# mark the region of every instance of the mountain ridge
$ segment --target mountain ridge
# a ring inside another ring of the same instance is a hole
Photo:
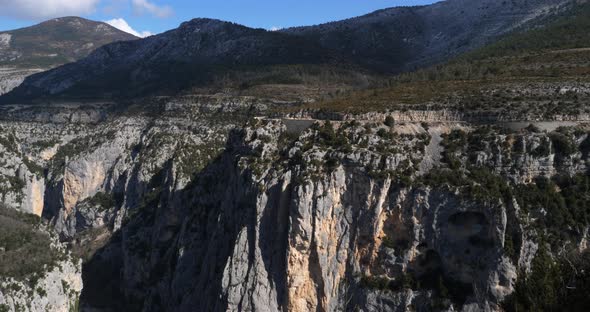
[[[134,41],[118,42],[101,47],[86,58],[77,62],[33,76],[25,82],[24,86],[17,88],[16,93],[24,91],[25,97],[34,97],[45,94],[51,95],[69,92],[75,96],[91,92],[99,93],[106,90],[112,94],[124,94],[133,88],[133,95],[152,89],[161,91],[166,90],[182,90],[211,79],[215,71],[244,66],[265,66],[297,64],[337,64],[341,67],[347,62],[330,51],[302,38],[259,29],[254,29],[233,23],[210,19],[194,19],[181,24],[179,28],[151,37]],[[90,77],[85,73],[93,73]],[[77,90],[70,90],[75,86]]]
[[[102,98],[124,98],[153,95],[171,95],[198,87],[208,87],[232,71],[243,71],[242,66],[255,67],[259,72],[270,71],[266,66],[287,65],[327,65],[328,72],[341,68],[350,69],[344,75],[352,76],[365,70],[377,75],[389,74],[438,63],[480,46],[532,21],[566,8],[576,0],[545,0],[533,2],[521,0],[498,2],[489,0],[481,2],[466,0],[452,0],[425,6],[384,9],[363,16],[323,25],[288,29],[277,33],[212,19],[195,19],[181,24],[179,28],[151,37],[130,42],[116,43],[105,46],[81,61],[43,73],[32,76],[10,94],[0,98],[0,102],[11,103],[57,99]],[[281,73],[283,80],[293,80],[290,73]],[[230,88],[239,89],[243,83],[230,84]],[[262,72],[263,79],[269,75]]]
[[[482,1],[462,0],[450,0],[422,6],[397,7],[379,10],[359,17],[312,26],[289,28],[281,31],[306,37],[319,42],[324,46],[343,52],[366,66],[379,71],[394,73],[411,70],[436,63],[483,45],[501,35],[549,13],[543,11],[560,10],[577,1],[574,0],[545,0],[532,2],[526,1],[504,1],[486,0]]]
[[[33,26],[0,32],[2,38],[0,48],[0,65],[21,66],[42,66],[49,67],[74,61],[87,55],[96,48],[105,44],[117,41],[138,39],[136,37],[105,23],[72,16],[49,20]]]
[[[138,38],[132,35],[119,30],[105,23],[93,21],[78,17],[63,17],[49,20],[33,26],[0,32],[0,95],[10,91],[19,85],[26,77],[39,72],[81,59],[100,46],[116,41],[133,40]]]

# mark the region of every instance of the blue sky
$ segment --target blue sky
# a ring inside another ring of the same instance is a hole
[[[28,26],[47,19],[67,15],[74,15],[101,21],[109,21],[120,28],[132,27],[137,33],[144,35],[158,33],[177,27],[181,22],[198,17],[215,18],[235,22],[249,26],[269,29],[303,25],[310,25],[362,15],[378,9],[396,6],[422,5],[437,2],[433,0],[116,0],[0,0],[0,30],[7,30]]]

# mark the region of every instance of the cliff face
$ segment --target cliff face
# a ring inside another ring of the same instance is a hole
[[[30,78],[4,102],[17,104],[0,106],[0,310],[63,311],[333,311],[529,311],[588,310],[590,275],[590,177],[588,173],[590,118],[584,102],[590,97],[590,85],[577,77],[586,72],[584,49],[557,51],[548,64],[544,54],[530,54],[534,63],[501,56],[502,62],[512,59],[518,65],[486,69],[479,82],[480,68],[464,82],[459,70],[446,82],[424,72],[416,85],[395,85],[388,89],[346,94],[347,88],[371,83],[352,63],[388,71],[405,70],[443,60],[519,28],[540,24],[565,11],[574,1],[564,0],[523,1],[486,1],[450,0],[430,6],[384,10],[360,18],[314,27],[272,33],[208,19],[193,20],[172,31],[142,40],[107,45],[78,62]],[[89,98],[125,97],[127,101],[42,102],[39,95]],[[19,82],[22,72],[9,70],[0,71],[0,92]],[[179,91],[216,95],[156,96],[138,99],[137,95]],[[0,34],[0,53],[16,43],[11,34]],[[312,103],[323,94],[335,100]],[[284,117],[289,108],[307,109]],[[65,19],[71,27],[84,21]],[[28,97],[33,105],[18,104]],[[528,76],[510,77],[524,70]]]
[[[41,216],[43,209],[43,198],[45,189],[44,178],[41,172],[37,171],[39,167],[24,154],[16,136],[14,131],[10,131],[8,128],[2,127],[2,134],[0,134],[0,162],[2,165],[0,168],[0,195],[2,204],[13,207],[17,207],[24,212]]]
[[[26,107],[10,112],[30,121],[2,122],[3,178],[10,187],[3,200],[19,210],[41,214],[70,246],[74,256],[84,258],[82,308],[140,311],[282,311],[338,311],[342,310],[383,311],[452,309],[497,311],[516,289],[524,274],[537,271],[534,261],[547,244],[555,258],[571,248],[585,250],[588,225],[569,197],[587,170],[588,130],[583,124],[546,133],[534,127],[489,126],[462,121],[462,115],[452,112],[412,112],[346,117],[343,121],[254,119],[242,130],[229,130],[244,123],[248,116],[274,105],[249,98],[171,98],[154,104],[155,113],[104,115],[91,107],[62,109],[50,124],[41,112]],[[569,210],[535,204],[545,187],[556,189]],[[5,294],[7,302],[19,302],[20,295]],[[48,269],[48,279],[70,276],[67,269],[55,277]],[[568,239],[559,235],[567,227]],[[541,176],[556,182],[543,182]]]
[[[581,151],[557,152],[549,144],[547,153],[541,153],[539,142],[555,142],[545,133],[502,133],[459,124],[434,125],[426,129],[418,125],[397,125],[392,129],[381,124],[339,123],[331,126],[317,125],[299,135],[292,134],[280,121],[261,121],[230,137],[226,152],[184,188],[175,187],[176,165],[168,166],[162,181],[164,188],[146,203],[86,268],[87,286],[83,297],[89,306],[102,303],[91,290],[121,284],[116,294],[127,307],[147,311],[169,310],[246,311],[286,310],[293,311],[337,311],[341,310],[394,311],[409,309],[427,311],[443,307],[464,310],[499,310],[501,302],[513,292],[520,272],[529,272],[542,236],[549,231],[534,222],[536,211],[523,211],[519,192],[510,193],[507,189],[517,190],[533,177],[552,176],[558,171],[573,174],[585,171],[585,157]],[[577,146],[587,139],[585,133],[568,133],[568,137]],[[482,142],[479,149],[455,142],[457,137]],[[105,266],[113,279],[96,278],[91,275]],[[581,230],[573,239],[577,245],[584,238]],[[453,170],[436,169],[452,165]]]
[[[214,98],[202,99],[198,101],[177,98],[162,107],[157,119],[145,113],[124,115],[107,120],[99,106],[80,109],[76,107],[54,108],[59,114],[50,114],[51,108],[46,111],[29,110],[25,107],[17,108],[12,112],[24,121],[2,121],[0,139],[0,159],[2,163],[0,174],[2,204],[19,211],[41,216],[50,223],[50,228],[69,246],[74,258],[88,260],[144,203],[145,199],[159,191],[163,174],[170,162],[178,168],[174,183],[180,189],[190,182],[193,174],[201,169],[223,149],[229,128],[240,124],[248,111],[267,105],[248,98],[229,101]],[[35,265],[42,272],[32,291],[26,282],[6,281],[9,291],[2,291],[0,304],[6,304],[9,310],[18,310],[21,305],[32,311],[68,311],[78,299],[82,288],[82,270],[76,259],[75,265],[64,262],[50,266]],[[0,254],[6,250],[3,244],[11,235],[0,231]],[[37,288],[42,289],[36,296],[32,294]],[[62,287],[62,279],[71,285]],[[0,267],[4,266],[6,258],[2,259]],[[29,230],[21,235],[31,235]],[[51,115],[52,120],[44,119]]]

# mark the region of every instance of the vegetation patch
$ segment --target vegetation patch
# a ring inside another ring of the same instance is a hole
[[[590,176],[583,174],[579,174],[572,177],[566,176],[557,176],[551,179],[541,177],[536,179],[534,184],[518,185],[514,188],[516,197],[520,206],[525,213],[532,213],[535,217],[535,225],[540,228],[544,228],[549,231],[549,235],[548,239],[555,240],[562,240],[567,233],[566,228],[579,233],[583,231],[590,223]]]
[[[34,286],[39,278],[58,263],[66,258],[65,254],[51,247],[51,240],[48,234],[39,229],[40,223],[40,218],[33,215],[28,215],[0,206],[0,275],[4,278],[13,278],[20,281],[25,281]]]
[[[87,203],[91,206],[95,207],[99,207],[100,211],[105,211],[115,207],[116,203],[114,196],[110,194],[103,192],[98,192],[98,193],[93,196],[93,197],[86,200],[84,201]]]
[[[563,311],[566,306],[568,311],[588,311],[590,307],[590,252],[586,251],[581,253],[577,251],[572,251],[568,254],[552,258],[546,246],[542,243],[532,263],[532,272],[527,275],[521,272],[515,287],[515,292],[505,299],[502,306],[506,312]]]

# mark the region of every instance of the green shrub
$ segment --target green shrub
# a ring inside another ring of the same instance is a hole
[[[43,177],[44,175],[44,168],[39,165],[36,163],[30,160],[29,160],[26,156],[21,159],[30,172],[34,174],[39,178]]]
[[[550,138],[554,147],[555,153],[563,157],[567,157],[577,152],[577,147],[575,143],[571,138],[564,134],[556,132],[550,133]]]
[[[464,149],[468,142],[468,137],[467,133],[461,130],[452,130],[451,133],[443,135],[443,140],[441,144],[444,148],[442,161],[448,164],[449,168],[456,170],[461,167],[461,162],[459,158],[457,158],[456,154]]]
[[[36,290],[38,294],[42,297],[46,297],[47,295],[47,294],[46,290],[41,287],[37,287]]]
[[[327,156],[325,163],[325,167],[328,172],[332,172],[336,170],[340,164],[340,160],[334,157]]]
[[[546,228],[557,236],[561,235],[563,229],[570,227],[574,229],[581,230],[590,225],[590,177],[584,174],[579,174],[573,177],[565,176],[557,176],[553,179],[541,178],[536,179],[535,184],[525,185],[520,185],[514,188],[516,197],[521,207],[528,212],[538,212],[541,210],[546,210],[546,216],[537,220],[537,225]]]
[[[361,279],[361,284],[360,282],[361,287],[370,289],[381,290],[386,290],[390,289],[390,280],[387,278],[383,277],[367,276],[363,276]]]
[[[400,253],[400,254],[406,251],[410,248],[410,242],[406,239],[401,239],[393,240],[391,237],[387,236],[383,239],[382,244],[384,246],[393,249]]]
[[[542,139],[540,145],[535,148],[535,149],[531,151],[531,154],[535,157],[546,157],[550,155],[551,154],[550,141],[546,139]]]
[[[384,124],[389,127],[394,127],[395,123],[395,121],[393,117],[391,116],[387,116],[385,119]]]
[[[381,128],[377,131],[377,135],[382,138],[387,140],[391,140],[395,137],[394,136],[391,132],[386,130],[387,129]]]
[[[321,126],[315,126],[315,129],[318,131],[317,136],[317,143],[323,146],[327,146],[337,148],[337,149],[344,148],[349,144],[348,140],[340,130],[338,133],[334,130],[333,124],[329,121],[327,121]]]
[[[507,257],[513,261],[518,261],[516,252],[514,245],[514,241],[512,235],[511,236],[512,233],[507,232],[504,241],[504,253]]]
[[[96,195],[86,201],[92,206],[96,206],[100,208],[100,210],[106,210],[110,209],[114,207],[116,203],[115,204],[114,196],[110,194],[102,192],[98,192]]]
[[[587,158],[590,153],[590,135],[589,133],[582,143],[580,145],[580,150],[582,153],[583,158]]]
[[[509,311],[557,311],[561,310],[558,305],[560,288],[565,288],[562,279],[563,278],[560,266],[551,258],[544,244],[541,245],[532,262],[532,272],[527,276],[523,274],[519,277],[515,288],[515,292],[507,298],[503,304],[504,310]]]
[[[540,128],[532,123],[528,125],[525,129],[530,132],[533,133],[538,133],[542,132]]]

